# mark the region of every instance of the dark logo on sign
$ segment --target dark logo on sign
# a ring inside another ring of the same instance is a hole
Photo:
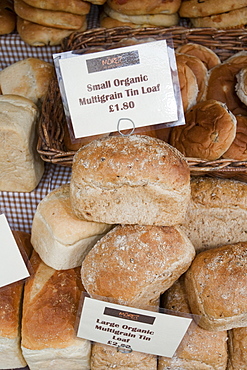
[[[139,314],[131,312],[115,309],[107,307],[105,307],[104,314],[106,315],[120,318],[133,321],[136,321],[148,324],[153,325],[154,321],[155,321],[155,317],[144,315]]]
[[[117,54],[101,57],[95,58],[87,60],[86,61],[88,72],[89,73],[93,73],[105,70],[113,69],[122,67],[132,65],[140,64],[139,55],[138,51],[136,50],[137,51],[133,51],[122,53]]]

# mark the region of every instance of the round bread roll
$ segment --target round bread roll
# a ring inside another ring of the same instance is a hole
[[[160,14],[158,13],[169,14],[173,14],[178,11],[181,4],[181,0],[171,0],[167,1],[157,0],[127,0],[123,1],[119,0],[107,0],[107,5],[112,9],[123,14],[129,15]]]
[[[177,47],[176,52],[190,55],[194,56],[200,59],[205,65],[208,70],[212,68],[221,63],[220,59],[216,53],[207,47],[203,45],[194,43],[188,43]]]
[[[51,80],[54,75],[54,66],[50,63],[42,60],[38,58],[28,57],[30,58],[23,59],[12,64],[0,71],[0,89],[3,94],[12,94],[22,96],[33,101],[37,105],[43,101],[48,89],[49,84]]]
[[[193,246],[189,239],[182,233],[178,227],[143,226],[136,225],[118,225],[110,231],[99,241],[95,245],[87,255],[82,264],[81,271],[82,282],[87,292],[93,297],[99,296],[106,300],[121,304],[130,305],[134,307],[144,308],[150,306],[156,306],[161,294],[171,286],[189,267],[195,255],[195,251]]]
[[[182,98],[183,108],[185,112],[195,105],[197,101],[198,92],[199,92],[196,76],[192,70],[188,65],[183,63],[178,60],[177,61],[177,69],[180,87],[181,95]]]
[[[201,158],[207,160],[215,160],[221,157],[231,145],[236,135],[236,126],[237,122],[235,117],[227,108],[225,104],[215,100],[208,100],[196,104],[186,113],[185,118],[186,124],[184,125],[173,127],[170,138],[170,144],[177,148],[182,153],[187,157]]]
[[[247,8],[245,5],[245,7],[227,12],[213,15],[206,17],[192,18],[190,19],[193,26],[201,28],[202,27],[210,27],[219,29],[230,28],[241,27],[246,25],[247,21]]]
[[[16,27],[16,15],[14,11],[13,4],[11,1],[7,0],[2,0],[0,3],[0,35],[8,34],[14,31]]]
[[[193,18],[202,17],[206,17],[215,14],[230,12],[230,11],[241,8],[247,5],[246,0],[237,0],[239,1],[227,0],[222,1],[208,0],[199,1],[197,0],[183,0],[180,7],[179,12],[181,17]]]
[[[236,136],[229,148],[223,155],[223,158],[228,158],[236,160],[245,161],[247,160],[247,116],[236,116],[237,121],[237,125]]]
[[[235,55],[229,58],[223,63],[215,67],[209,71],[208,86],[207,88],[206,99],[213,99],[218,100],[226,104],[229,110],[235,115],[247,115],[247,107],[241,101],[238,97],[236,93],[235,87],[237,82],[236,76],[240,71],[240,70],[246,66],[247,62],[247,52],[243,51],[235,54]]]
[[[31,46],[37,46],[35,47],[44,46],[54,46],[62,44],[63,39],[67,37],[72,34],[75,30],[60,29],[52,27],[48,27],[22,19],[21,17],[17,17],[17,30],[19,35],[24,42]],[[87,28],[87,23],[85,19],[85,22],[79,31],[84,32]]]
[[[235,87],[236,91],[237,94],[240,100],[246,105],[247,105],[247,66],[243,68],[242,68],[238,74],[236,75],[237,81],[237,83]]]
[[[177,64],[178,62],[182,65],[186,65],[191,69],[194,74],[196,78],[198,88],[197,101],[196,99],[197,102],[201,101],[204,97],[206,89],[207,82],[208,76],[207,69],[203,63],[200,59],[194,56],[188,55],[186,54],[176,53],[176,60]]]
[[[86,15],[80,15],[74,14],[67,12],[46,10],[33,7],[27,4],[21,0],[15,0],[14,7],[16,14],[20,17],[31,22],[39,24],[45,26],[50,27],[54,27],[60,29],[77,30],[81,28],[85,23]]]
[[[220,247],[201,252],[194,259],[190,267],[185,274],[185,286],[191,312],[199,316],[198,325],[207,330],[215,331],[230,330],[234,328],[247,326],[247,306],[246,302],[247,298],[247,242],[243,242],[229,245],[224,245]]]
[[[89,13],[90,9],[90,5],[88,2],[81,0],[72,0],[68,1],[66,0],[58,0],[60,1],[54,0],[25,0],[25,3],[33,7],[43,9],[49,10],[58,11],[68,12],[73,14],[84,15]]]
[[[114,10],[107,5],[105,5],[104,8],[104,12],[110,17],[119,21],[124,22],[129,22],[140,25],[148,25],[148,24],[159,27],[161,26],[164,27],[168,27],[179,24],[179,18],[178,13],[168,14],[164,13],[152,14],[147,14],[129,15],[118,12]]]
[[[174,148],[161,140],[149,136],[139,135],[134,135],[129,137],[119,136],[112,136],[96,140],[83,147],[75,154],[72,169],[72,175],[70,185],[70,198],[73,211],[78,217],[88,220],[113,224],[126,224],[159,225],[169,226],[181,223],[184,217],[190,197],[190,172],[188,164],[182,155]]]

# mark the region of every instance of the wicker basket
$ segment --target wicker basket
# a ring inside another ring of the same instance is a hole
[[[223,61],[237,52],[247,49],[247,31],[244,29],[220,30],[209,28],[191,28],[178,26],[169,28],[154,28],[132,29],[128,27],[122,27],[111,29],[97,28],[80,33],[74,33],[69,38],[65,39],[62,45],[62,51],[85,49],[92,47],[104,46],[116,44],[129,37],[142,38],[152,37],[156,39],[169,38],[172,36],[172,41],[175,48],[186,43],[191,42],[198,43],[208,47],[217,53],[221,60]],[[66,122],[59,89],[56,77],[55,76],[50,85],[49,92],[43,104],[39,124],[39,136],[37,150],[44,161],[71,167],[75,151],[67,151],[64,142],[64,129]],[[193,158],[187,158],[187,160],[193,175],[205,175],[236,178],[244,181],[247,180],[247,161],[236,161],[224,159],[220,159],[215,161],[209,161]]]

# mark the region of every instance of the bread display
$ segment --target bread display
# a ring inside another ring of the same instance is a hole
[[[191,200],[185,220],[181,227],[193,244],[197,252],[223,245],[246,241],[247,221],[247,183],[231,179],[227,179],[208,177],[197,177],[191,178]]]
[[[25,367],[26,363],[21,350],[21,324],[22,298],[24,281],[18,281],[0,289],[0,359],[1,369],[7,369]],[[30,241],[30,235],[27,233],[19,231],[13,231],[16,242],[21,252],[30,257],[32,251],[32,247]]]
[[[187,157],[201,158],[208,160],[215,160],[220,158],[229,148],[236,136],[237,126],[237,121],[235,116],[229,110],[225,104],[213,99],[209,99],[195,104],[191,109],[186,112],[185,117],[186,124],[184,125],[173,127],[170,137],[170,144],[177,148],[181,153]]]
[[[21,344],[23,355],[30,369],[35,370],[46,369],[50,367],[55,370],[61,370],[61,368],[67,368],[77,370],[90,370],[89,360],[90,362],[91,345],[90,341],[76,337],[75,328],[78,307],[82,291],[84,291],[80,278],[80,268],[61,271],[57,271],[45,265],[36,252],[34,251],[30,260],[34,273],[28,280],[25,286],[24,295],[22,325],[22,339]]]
[[[204,251],[198,254],[185,274],[185,286],[190,308],[193,314],[199,315],[198,325],[207,330],[218,331],[227,330],[247,326],[247,252],[247,242],[238,242],[240,243],[225,245]]]
[[[31,58],[26,58],[12,64],[0,71],[0,90],[2,94],[12,94],[22,96],[33,101],[35,104],[40,105],[44,99],[45,96],[48,90],[48,87],[52,78],[54,74],[54,68],[52,64],[44,61],[38,58],[29,57]]]
[[[226,368],[228,355],[227,350],[227,331],[223,330],[218,332],[208,331],[198,326],[195,321],[192,321],[175,354],[172,358],[162,357],[158,358],[158,370],[175,370],[179,369],[188,370],[192,369],[201,370],[209,369],[210,370],[225,370]],[[172,285],[164,295],[163,305],[165,309],[180,313],[191,313],[184,285],[184,275]]]
[[[76,216],[85,220],[115,224],[119,223],[124,224],[157,225],[169,226],[180,223],[185,215],[190,197],[190,175],[188,166],[182,155],[175,149],[161,140],[147,136],[134,135],[129,137],[117,136],[106,137],[92,142],[78,150],[74,158],[70,187],[70,197],[72,209]]]
[[[31,100],[21,96],[15,95],[7,94],[5,95],[0,95],[0,139],[1,143],[0,154],[0,190],[3,191],[30,192],[36,188],[40,181],[44,172],[44,163],[41,159],[36,150],[37,136],[37,120],[39,111],[37,107]]]
[[[44,262],[49,266],[57,270],[61,270],[68,269],[80,266],[87,253],[92,247],[112,226],[107,224],[84,221],[76,218],[72,212],[70,204],[69,193],[69,184],[65,184],[50,192],[39,204],[34,215],[31,234],[31,241],[34,248]]]
[[[16,13],[15,15],[13,4],[11,0],[2,0],[0,4],[0,35],[4,35],[12,33],[15,30],[16,26]]]

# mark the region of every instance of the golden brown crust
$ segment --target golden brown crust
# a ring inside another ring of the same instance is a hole
[[[84,15],[89,13],[90,9],[90,5],[88,2],[81,0],[69,0],[71,1],[63,0],[24,0],[25,3],[33,7],[49,10],[57,11],[61,11],[68,12],[73,14]]]
[[[75,329],[74,329],[80,296],[83,289],[80,278],[80,268],[61,271],[56,271],[44,265],[44,264],[34,250],[30,261],[35,274],[30,277],[25,286],[23,309],[22,332],[22,345],[26,348],[37,350],[48,348],[64,348],[72,344],[75,337]]]
[[[191,243],[177,227],[155,227],[131,225],[125,226],[117,226],[103,237],[88,254],[82,264],[81,273],[83,285],[88,293],[93,296],[101,296],[116,303],[125,304],[131,304],[137,307],[144,307],[156,304],[161,294],[172,285],[175,280],[187,270],[194,257],[194,248]]]
[[[247,361],[247,354],[246,350],[247,342],[247,327],[244,327],[240,328],[235,328],[229,331],[228,334],[228,350],[229,356],[228,361],[228,365],[227,369],[230,370],[235,370],[244,369],[246,365]]]
[[[134,0],[136,1],[128,0],[107,0],[106,4],[107,3],[109,7],[118,12],[129,15],[155,14],[162,13],[169,14],[173,14],[177,12],[181,4],[181,0]]]
[[[227,108],[225,104],[215,100],[206,100],[195,105],[186,113],[185,118],[186,124],[179,126],[173,128],[170,137],[170,143],[187,157],[201,158],[207,160],[215,160],[221,157],[231,145],[236,135],[236,118]]]
[[[53,27],[48,27],[44,26],[25,20],[20,17],[17,17],[17,30],[20,36],[23,41],[32,46],[43,46],[48,45],[53,46],[60,45],[65,37],[67,37],[72,34],[75,30],[60,29]],[[87,27],[86,21],[80,31],[84,31]]]
[[[207,0],[200,1],[196,0],[183,0],[180,7],[179,12],[181,17],[186,17],[190,18],[199,17],[204,17],[209,16],[215,14],[223,13],[232,11],[232,10],[241,8],[247,5],[246,0],[240,0],[236,1],[228,0],[221,1]]]
[[[112,224],[120,223],[135,224],[158,224],[167,226],[176,224],[183,216],[188,204],[190,190],[189,185],[190,173],[188,165],[183,156],[174,148],[161,140],[143,135],[133,135],[128,137],[118,136],[112,136],[96,140],[81,148],[75,155],[72,170],[72,176],[70,186],[70,196],[72,208],[77,217],[99,222],[104,222]]]
[[[229,330],[233,328],[247,326],[247,312],[246,307],[247,285],[247,276],[246,272],[247,264],[247,243],[243,242],[229,245],[226,245],[199,253],[194,260],[185,275],[185,284],[191,312],[200,316],[199,325],[205,329],[214,331]]]
[[[13,8],[13,3],[10,1],[6,0],[2,0],[0,3],[0,35],[8,34],[14,31],[16,26],[16,15]]]
[[[198,88],[197,101],[198,102],[202,100],[204,96],[206,88],[207,82],[207,69],[203,63],[200,59],[194,56],[189,55],[180,53],[176,53],[176,60],[177,64],[178,62],[182,65],[186,65],[191,69],[194,74],[196,78]]]
[[[198,86],[195,74],[189,66],[183,63],[181,63],[178,59],[177,64],[177,69],[179,81],[182,100],[183,106],[183,108],[185,112],[190,109],[190,108],[196,104],[198,93]]]
[[[230,158],[236,160],[244,161],[247,160],[247,116],[242,116],[238,115],[240,116],[236,116],[237,122],[237,127],[236,136],[233,142],[227,151],[223,154],[223,158]]]
[[[159,358],[158,365],[158,370],[169,369],[173,370],[180,369],[187,369],[191,368],[199,370],[210,369],[216,369],[218,370],[226,368],[227,358],[227,331],[214,332],[205,330],[201,328],[193,321],[181,342],[178,349],[175,354],[171,359],[164,357]],[[183,275],[179,280],[178,279],[165,294],[166,298],[164,308],[180,313],[191,313],[188,303],[184,284]]]
[[[204,64],[208,70],[212,68],[221,63],[220,59],[214,51],[203,45],[194,43],[188,43],[178,47],[176,50],[177,53],[182,53],[190,55],[195,56],[201,60]]]
[[[15,338],[19,335],[19,331],[21,307],[21,303],[23,287],[24,282],[17,282],[8,286],[1,288],[0,293],[0,337]],[[24,232],[18,231],[13,231],[14,236],[17,244],[21,251],[24,251],[29,257],[31,253],[32,247],[30,241],[30,234]]]
[[[226,104],[229,110],[235,115],[247,115],[247,107],[241,102],[236,93],[235,89],[236,81],[237,83],[236,76],[240,70],[246,66],[247,60],[247,52],[243,51],[236,54],[228,59],[223,63],[211,69],[209,73],[208,86],[206,95],[206,99],[213,99],[218,100]]]
[[[246,105],[247,105],[247,67],[243,67],[236,76],[237,82],[235,86],[236,92],[236,93],[241,101]]]
[[[106,370],[110,369],[121,370],[131,370],[135,369],[142,370],[157,370],[157,361],[156,356],[139,352],[124,353],[118,352],[116,348],[102,344],[98,343],[94,343],[92,347],[91,364],[91,370]]]
[[[194,27],[210,27],[220,29],[225,29],[238,27],[245,26],[247,22],[247,8],[246,6],[242,8],[230,11],[229,12],[212,15],[207,17],[191,18],[191,22]]]
[[[54,27],[60,29],[75,30],[79,30],[84,24],[86,19],[86,15],[79,15],[66,12],[58,11],[54,11],[36,8],[31,6],[27,4],[21,0],[15,0],[14,7],[16,14],[21,18],[29,21],[35,23],[48,27]]]

